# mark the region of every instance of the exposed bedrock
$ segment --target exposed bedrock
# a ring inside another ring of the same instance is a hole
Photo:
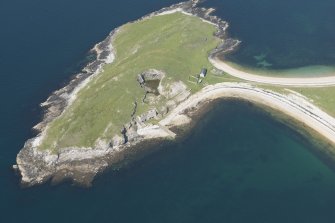
[[[124,158],[125,151],[137,144],[148,138],[170,137],[174,134],[163,126],[148,124],[145,122],[167,114],[181,102],[187,99],[191,95],[182,82],[175,82],[163,87],[159,84],[166,74],[160,70],[151,69],[143,72],[138,80],[140,84],[143,81],[148,83],[143,85],[146,92],[157,94],[168,99],[167,103],[163,106],[156,108],[152,108],[147,112],[138,116],[133,116],[129,123],[125,124],[119,135],[112,136],[108,143],[99,143],[93,148],[67,148],[61,149],[56,152],[52,151],[41,150],[37,148],[36,144],[46,130],[47,125],[56,118],[59,117],[72,101],[75,95],[85,84],[102,71],[104,65],[112,62],[115,56],[113,50],[112,43],[114,35],[119,30],[115,28],[106,39],[96,45],[91,51],[95,56],[95,60],[88,63],[86,67],[78,74],[64,87],[52,93],[50,97],[41,105],[45,111],[43,119],[34,128],[40,132],[38,136],[32,139],[27,140],[23,148],[17,156],[17,164],[13,167],[20,173],[22,185],[27,186],[31,186],[43,183],[50,180],[54,182],[59,182],[66,179],[71,179],[73,182],[84,185],[89,185],[96,174],[100,173],[110,166],[117,163]],[[198,16],[217,25],[218,31],[214,34],[220,38],[225,38],[228,24],[219,18],[211,15],[212,9],[196,8],[197,1],[186,1],[158,11],[141,18],[144,19],[154,15],[175,9]],[[228,40],[216,50],[230,49],[234,44]]]

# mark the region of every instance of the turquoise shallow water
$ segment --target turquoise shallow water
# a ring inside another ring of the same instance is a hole
[[[126,0],[117,2],[108,0],[88,1],[5,0],[0,2],[0,24],[1,28],[0,43],[0,95],[1,99],[0,120],[0,222],[192,222],[334,222],[335,173],[314,154],[315,148],[293,132],[246,104],[233,102],[220,104],[202,120],[189,137],[177,144],[167,145],[156,152],[119,171],[106,173],[99,177],[90,189],[77,188],[66,183],[56,186],[45,185],[28,189],[21,189],[18,184],[19,180],[11,170],[11,165],[15,163],[15,157],[26,139],[35,134],[29,129],[41,119],[38,104],[79,68],[87,52],[96,42],[101,40],[114,28],[128,21],[178,1],[168,0],[154,1],[146,0],[136,1]]]
[[[231,61],[248,66],[253,67],[273,69],[283,69],[314,65],[322,65],[335,66],[335,12],[335,1],[331,0],[284,0],[278,1],[270,0],[209,0],[203,4],[208,7],[213,7],[217,9],[216,14],[225,19],[230,23],[230,27],[229,31],[232,37],[236,38],[242,41],[239,50],[226,57]]]
[[[80,222],[232,222],[334,222],[335,214],[333,210],[335,203],[335,173],[312,153],[316,150],[289,129],[274,121],[248,104],[232,101],[219,104],[201,120],[189,137],[177,144],[162,146],[160,150],[118,171],[114,171],[104,174],[97,179],[92,189],[79,189],[66,184],[53,187],[46,185],[30,189],[21,190],[13,185],[15,193],[10,194],[2,205],[2,219],[16,221],[42,222],[46,218],[51,222],[75,221]]]

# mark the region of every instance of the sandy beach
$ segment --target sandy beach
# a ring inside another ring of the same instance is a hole
[[[216,68],[225,72],[235,77],[245,80],[258,83],[275,85],[286,86],[293,86],[310,87],[333,86],[335,85],[335,76],[321,77],[308,77],[300,78],[274,77],[255,74],[250,72],[237,69],[226,63],[214,57],[215,58],[209,58],[209,60]]]
[[[183,122],[178,123],[179,116],[183,116],[186,110],[191,109],[196,109],[199,103],[208,100],[212,100],[220,98],[239,98],[275,109],[284,113],[318,132],[332,143],[335,145],[335,119],[296,93],[291,93],[287,95],[280,94],[272,91],[262,89],[248,84],[236,83],[218,83],[220,84],[211,85],[206,87],[199,92],[193,95],[174,109],[167,117],[160,121],[160,125],[169,127],[178,125],[179,124],[186,124]]]
[[[38,150],[40,145],[47,132],[50,122],[56,118],[60,118],[69,107],[77,98],[79,91],[87,86],[90,81],[101,73],[105,64],[112,63],[116,57],[112,44],[114,35],[119,29],[115,29],[108,38],[94,47],[97,56],[97,60],[88,65],[84,73],[90,74],[85,78],[79,79],[79,75],[67,86],[53,93],[43,105],[47,109],[44,119],[36,127],[41,133],[35,137],[27,141],[17,157],[17,164],[13,167],[20,172],[22,177],[22,183],[29,186],[40,184],[56,176],[57,179],[70,178],[75,182],[85,184],[90,183],[96,174],[100,173],[113,164],[115,157],[121,157],[132,147],[142,142],[154,139],[173,139],[177,134],[171,131],[172,127],[188,124],[192,119],[186,115],[188,110],[200,111],[200,106],[206,106],[201,103],[221,98],[237,98],[242,99],[277,110],[298,121],[317,132],[335,146],[335,119],[311,103],[307,98],[292,91],[286,95],[269,90],[259,88],[252,84],[240,83],[220,83],[207,86],[183,101],[164,115],[157,125],[145,123],[132,130],[139,136],[131,142],[126,138],[114,143],[99,140],[93,147],[73,147],[61,148],[56,155],[50,150]],[[257,83],[285,86],[295,86],[312,87],[331,86],[335,85],[335,77],[287,78],[262,76],[237,69],[215,58],[209,58],[210,62],[218,69],[241,79]],[[180,12],[190,15],[194,15],[183,10],[180,4],[151,14],[137,21],[157,16]],[[228,24],[215,17],[210,17],[211,20],[201,19],[215,25],[212,20],[216,21],[223,35]],[[103,53],[108,57],[100,57]]]

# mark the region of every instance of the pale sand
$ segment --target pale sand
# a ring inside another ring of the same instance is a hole
[[[174,138],[175,136],[175,134],[166,128],[162,127],[164,126],[155,125],[151,125],[146,127],[140,128],[137,131],[137,132],[140,136],[144,137],[144,139],[164,138],[170,138],[168,137]]]
[[[160,125],[169,127],[178,125],[179,116],[184,114],[187,109],[196,109],[200,102],[221,98],[239,98],[243,99],[278,110],[297,120],[316,131],[327,139],[333,144],[335,145],[335,119],[302,97],[296,94],[283,95],[275,92],[258,88],[249,84],[235,83],[218,83],[220,84],[211,85],[206,87],[199,92],[195,94],[179,105],[166,117],[160,122]]]
[[[170,132],[163,126],[176,126],[186,124],[191,121],[182,114],[187,108],[195,107],[199,102],[218,98],[233,97],[242,98],[254,102],[260,103],[279,110],[305,123],[322,134],[335,143],[335,135],[334,118],[325,113],[301,97],[292,98],[293,94],[289,97],[273,92],[267,91],[244,84],[232,83],[219,84],[208,86],[185,101],[178,106],[165,118],[160,123],[160,125],[150,126],[139,129],[138,133],[145,138],[161,138],[170,137],[174,134]],[[328,86],[335,85],[335,77],[301,78],[286,78],[268,77],[254,74],[239,70],[215,58],[209,58],[210,62],[217,68],[234,76],[249,81],[267,84],[290,86]],[[68,97],[68,105],[65,110],[69,107],[77,97],[78,92],[83,88],[96,76],[103,70],[102,65],[95,73],[78,85],[74,91]],[[181,8],[177,8],[157,14],[153,14],[142,19],[147,19],[153,16],[160,16],[179,12],[192,16],[192,14],[186,12]],[[39,147],[47,132],[48,125],[32,142],[33,147]],[[115,59],[115,55],[112,44],[109,45],[111,53],[105,61],[106,65],[112,63]],[[299,113],[303,113],[301,109],[305,109],[308,113],[311,108],[316,114],[309,116],[305,114],[301,117]],[[300,108],[301,100],[309,105]],[[200,18],[205,22],[209,23],[217,27],[217,25],[207,20]],[[98,48],[95,46],[98,54]],[[308,116],[306,120],[303,117]]]
[[[226,63],[222,61],[217,58],[209,58],[209,60],[216,68],[225,72],[235,77],[245,80],[264,84],[268,84],[286,86],[293,86],[312,87],[331,86],[335,85],[335,76],[322,77],[309,77],[299,78],[291,77],[293,78],[283,77],[275,77],[258,75],[253,73],[237,69]]]

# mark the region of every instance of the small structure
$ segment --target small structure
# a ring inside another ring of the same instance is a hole
[[[199,78],[205,78],[207,74],[207,69],[206,68],[202,68],[201,72],[199,76],[201,77]]]
[[[198,76],[197,84],[198,82],[198,84],[202,83],[203,79],[206,77],[207,73],[207,69],[206,68],[202,68],[201,72]]]
[[[137,74],[137,80],[138,82],[141,86],[142,88],[145,83],[145,81],[142,75],[143,74],[139,74],[138,76]]]
[[[145,81],[142,75],[140,73],[137,77],[137,80],[141,86],[142,88],[145,83]]]
[[[195,83],[191,81],[191,78],[194,78],[195,79],[197,84],[199,84],[203,82],[203,80],[207,75],[207,70],[208,72],[207,68],[202,68],[200,74],[198,74],[194,76],[193,75],[189,76],[189,80],[188,81],[192,83]]]

